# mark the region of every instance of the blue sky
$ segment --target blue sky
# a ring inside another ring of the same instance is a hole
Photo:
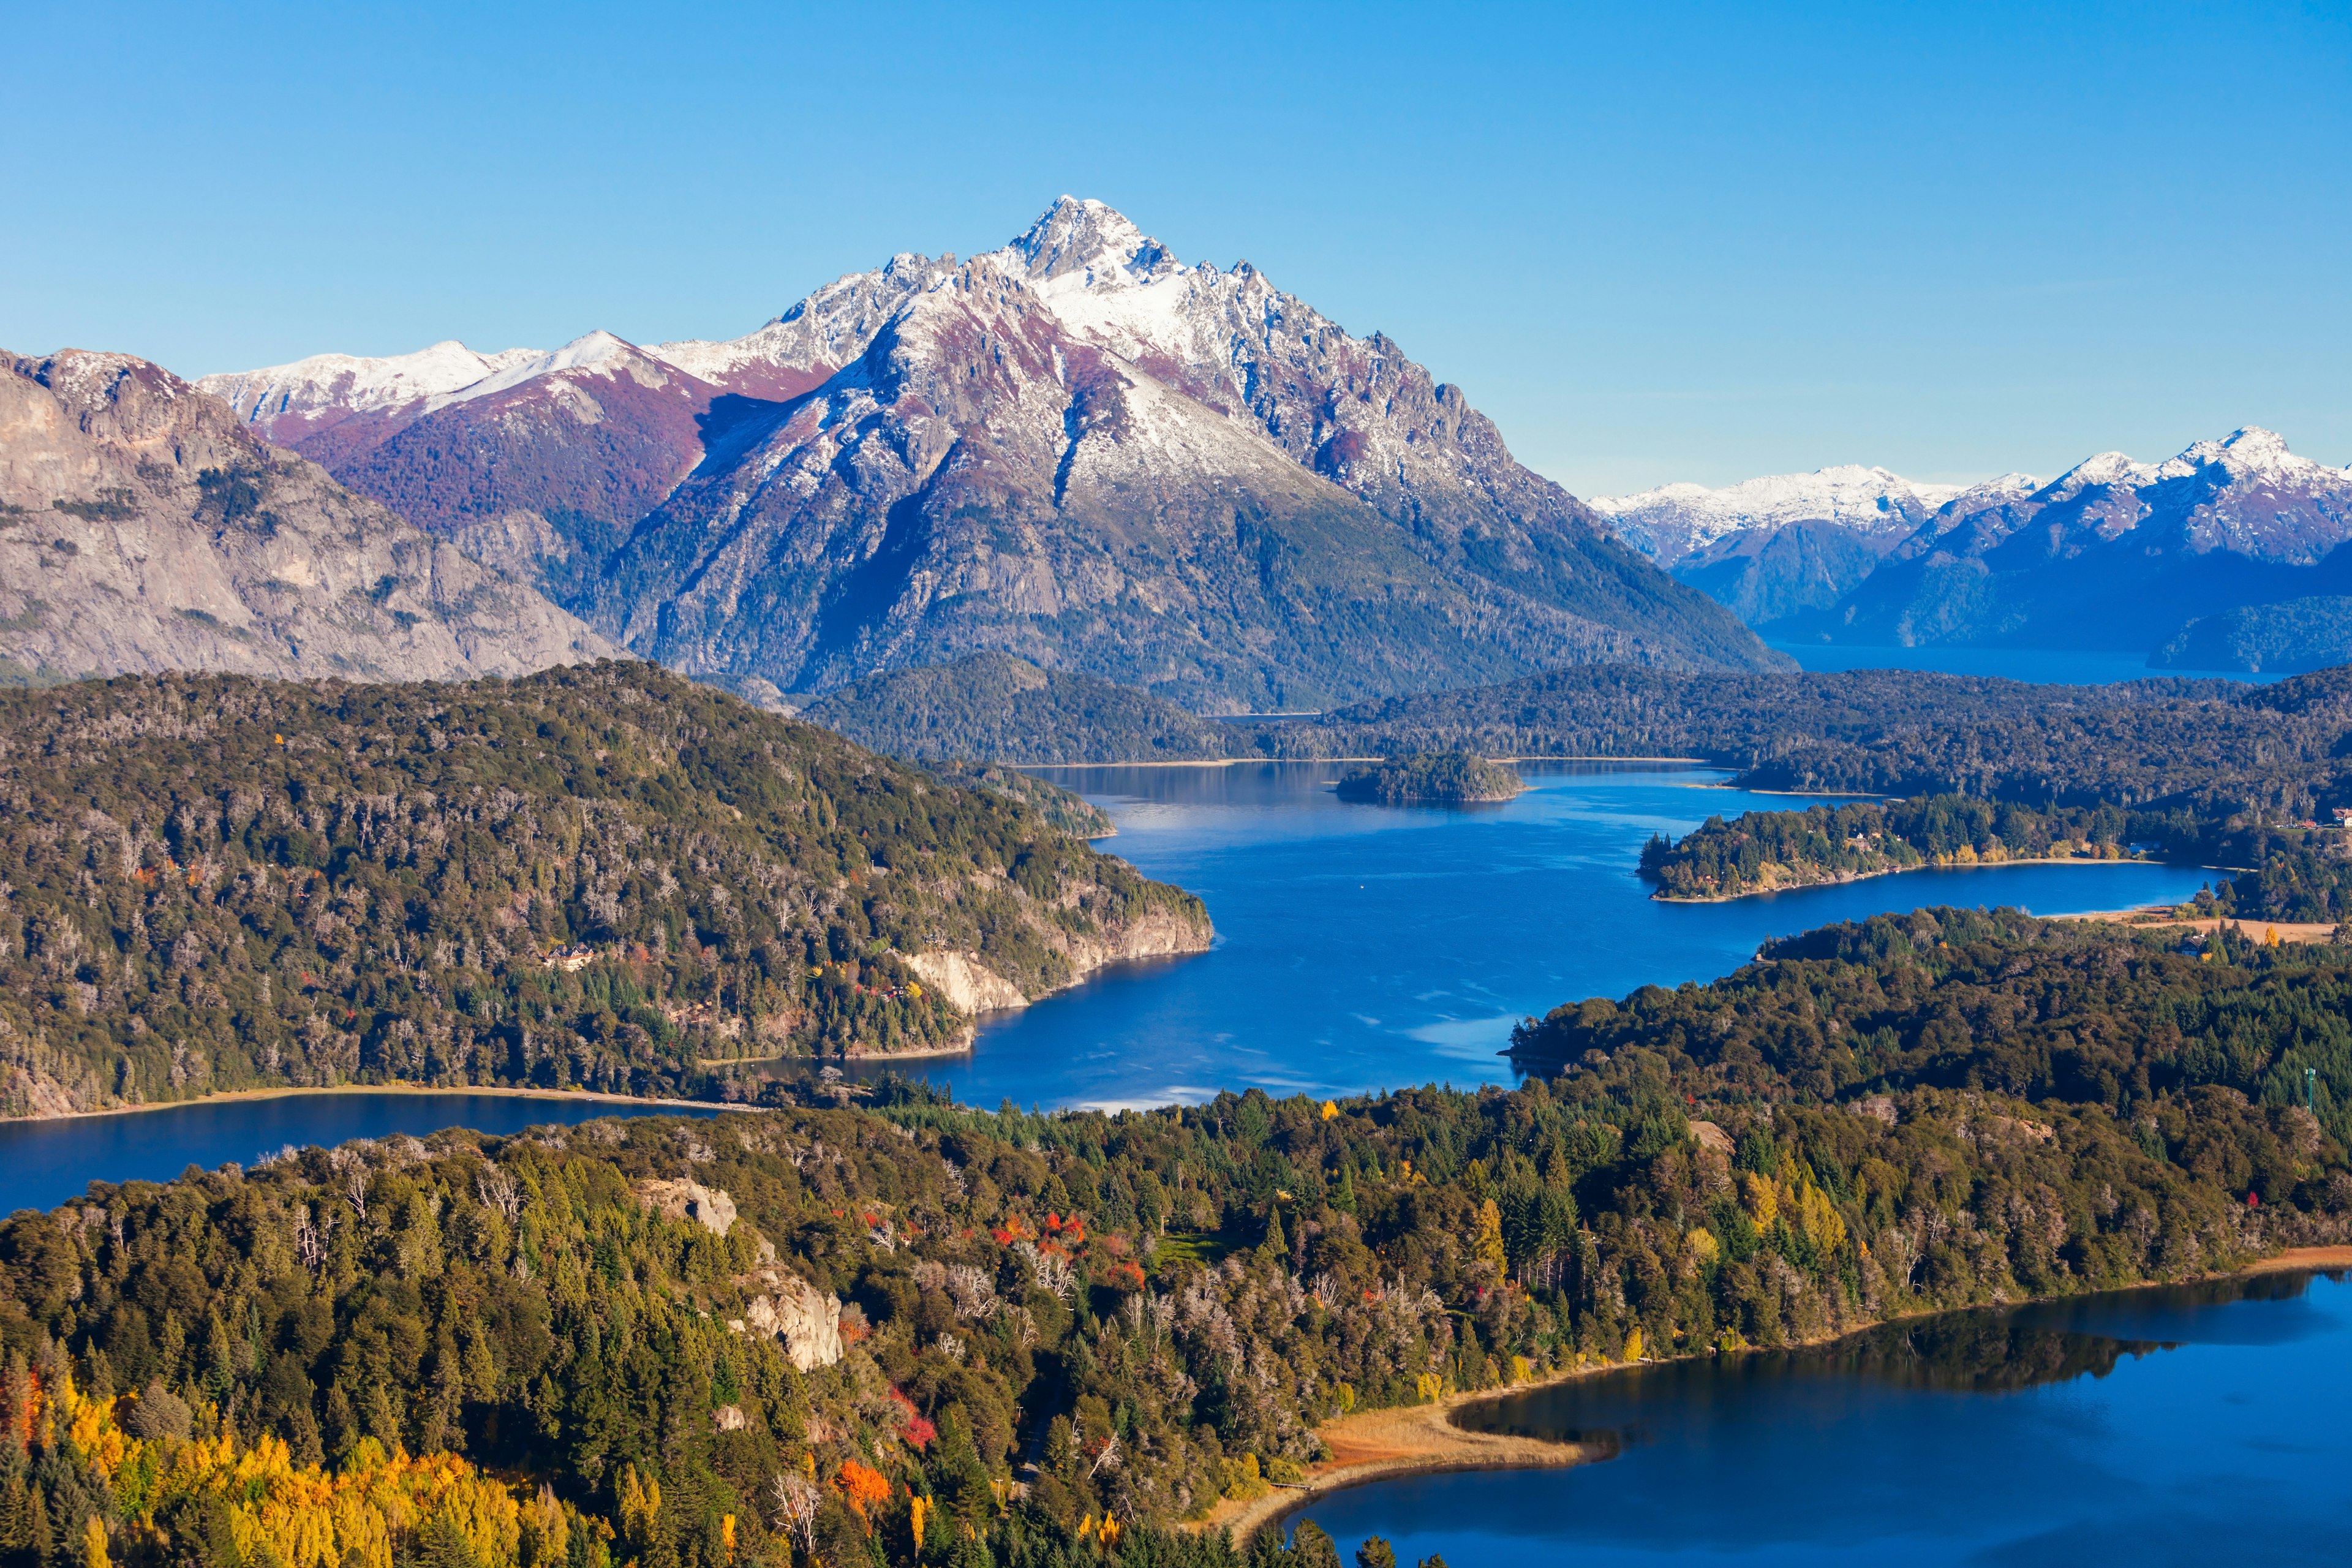
[[[1003,243],[1062,191],[1108,200],[1188,259],[1248,260],[1358,334],[1381,330],[1496,418],[1520,456],[1584,494],[1865,461],[1927,479],[2056,469],[2105,447],[2151,458],[2250,422],[2333,464],[2352,452],[2352,6],[111,6],[14,0],[0,28],[15,112],[0,183],[12,237],[0,250],[0,346],[120,348],[194,375],[326,352],[399,353],[449,336],[480,347],[551,346],[599,325],[635,340],[741,334],[819,283],[903,250],[971,252]]]

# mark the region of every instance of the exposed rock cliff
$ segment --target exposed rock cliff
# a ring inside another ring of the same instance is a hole
[[[224,405],[153,365],[129,356],[69,351],[38,360],[0,356],[0,678],[40,680],[168,669],[210,669],[282,677],[336,676],[371,679],[440,679],[516,674],[611,653],[610,646],[532,589],[345,489],[313,463],[259,442]]]
[[[845,1352],[840,1332],[841,1301],[796,1275],[772,1265],[762,1268],[746,1283],[765,1287],[749,1304],[744,1320],[730,1321],[730,1328],[739,1332],[751,1331],[781,1341],[793,1366],[803,1373],[840,1362]]]

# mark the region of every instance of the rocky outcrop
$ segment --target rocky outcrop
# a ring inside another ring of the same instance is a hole
[[[153,365],[129,356],[68,351],[42,359],[0,357],[0,679],[46,680],[178,668],[389,681],[516,675],[611,654],[612,647],[529,586],[345,489],[316,465],[257,440],[222,403]]]
[[[793,1365],[803,1373],[837,1363],[845,1353],[840,1331],[841,1300],[797,1276],[772,1265],[751,1276],[744,1283],[758,1289],[746,1309],[745,1318],[728,1323],[732,1331],[761,1335],[780,1342]]]
[[[1024,1007],[1029,1000],[1015,984],[984,966],[976,953],[938,952],[906,955],[906,963],[960,1010],[971,1014]]]
[[[961,1010],[972,1014],[1023,1008],[1045,995],[1069,987],[1111,963],[1139,959],[1178,956],[1207,951],[1215,935],[1206,915],[1178,909],[1151,909],[1114,928],[1083,935],[1056,926],[1042,926],[1040,933],[1058,946],[1064,962],[1058,982],[1048,982],[1031,994],[987,966],[977,952],[935,952],[902,955],[906,963]]]
[[[673,1221],[698,1223],[723,1238],[736,1221],[738,1211],[730,1196],[724,1190],[707,1188],[689,1178],[655,1179],[639,1183],[635,1189],[642,1203],[651,1211]]]

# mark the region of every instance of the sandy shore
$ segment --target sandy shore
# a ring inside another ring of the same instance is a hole
[[[1622,1368],[1602,1362],[1504,1388],[1454,1394],[1433,1404],[1357,1412],[1322,1424],[1317,1430],[1331,1458],[1307,1468],[1304,1486],[1275,1488],[1268,1496],[1244,1503],[1223,1500],[1196,1529],[1230,1531],[1237,1544],[1245,1545],[1255,1531],[1302,1511],[1318,1497],[1347,1488],[1411,1475],[1469,1469],[1566,1468],[1605,1457],[1594,1446],[1557,1442],[1523,1436],[1467,1431],[1454,1424],[1454,1415],[1467,1406]],[[2244,1276],[2352,1268],[2352,1245],[2287,1248],[2235,1271]],[[1856,1326],[1833,1339],[1883,1326],[1876,1322]],[[2148,1289],[2173,1282],[2151,1281],[2132,1289]]]
[[[1301,1509],[1319,1495],[1364,1483],[1407,1475],[1468,1469],[1556,1468],[1588,1462],[1600,1455],[1585,1446],[1511,1435],[1468,1431],[1454,1424],[1453,1414],[1464,1407],[1592,1373],[1601,1368],[1591,1367],[1500,1389],[1454,1394],[1433,1404],[1356,1412],[1323,1424],[1317,1431],[1332,1458],[1307,1468],[1304,1486],[1275,1488],[1267,1496],[1248,1502],[1221,1501],[1199,1528],[1209,1531],[1229,1530],[1237,1542],[1246,1542],[1255,1531]]]

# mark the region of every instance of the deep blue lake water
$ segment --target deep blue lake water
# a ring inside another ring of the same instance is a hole
[[[1460,809],[1382,807],[1341,802],[1330,792],[1340,764],[1260,763],[1226,766],[1036,769],[1107,808],[1120,832],[1102,847],[1203,897],[1219,930],[1219,945],[1206,955],[1124,967],[984,1026],[973,1054],[916,1066],[969,1103],[1109,1107],[1202,1100],[1224,1088],[1324,1095],[1411,1084],[1509,1082],[1500,1051],[1515,1021],[1567,1001],[1722,975],[1751,958],[1760,942],[1835,921],[1931,904],[2013,905],[2047,914],[2186,899],[2211,875],[2194,868],[2092,864],[1918,873],[1721,904],[1660,904],[1634,874],[1641,847],[1653,832],[1684,833],[1709,816],[1804,804],[1715,786],[1719,772],[1616,764],[1524,764],[1530,790],[1507,805]]]
[[[677,1110],[576,1098],[451,1093],[393,1094],[350,1092],[205,1102],[128,1114],[56,1121],[0,1122],[0,1215],[23,1207],[48,1208],[83,1193],[91,1181],[171,1181],[193,1165],[209,1169],[229,1162],[246,1163],[288,1144],[331,1147],[354,1139],[426,1134],[459,1125],[502,1135],[534,1126],[631,1114],[696,1114]]]
[[[969,1103],[1109,1107],[1203,1100],[1224,1088],[1328,1095],[1412,1084],[1508,1082],[1502,1049],[1513,1022],[1567,1001],[1722,975],[1749,959],[1761,941],[1831,921],[1928,904],[2010,905],[2050,914],[2186,899],[2210,874],[2185,868],[2084,865],[1925,872],[1717,905],[1659,904],[1633,874],[1642,845],[1654,830],[1681,834],[1713,814],[1790,807],[1791,800],[1713,787],[1721,773],[1652,766],[1528,764],[1529,791],[1507,805],[1450,810],[1349,805],[1330,793],[1339,764],[1264,763],[1230,766],[1039,770],[1105,805],[1120,828],[1107,846],[1145,871],[1202,894],[1220,931],[1215,951],[1189,958],[1120,966],[1070,992],[986,1023],[972,1054],[911,1064]],[[627,1112],[607,1102],[486,1096],[353,1094],[205,1103],[120,1117],[0,1125],[0,1210],[61,1203],[95,1180],[159,1179],[280,1148],[465,1125],[492,1131]]]
[[[2261,1278],[1916,1321],[1820,1349],[1633,1368],[1475,1408],[1477,1425],[1618,1444],[1617,1457],[1573,1469],[1455,1474],[1376,1484],[1320,1500],[1303,1511],[1338,1537],[1345,1559],[1367,1534],[1385,1535],[1403,1563],[1439,1552],[1454,1566],[1567,1563],[1594,1568],[1696,1563],[1843,1568],[1843,1564],[2340,1563],[2352,1558],[2352,1287],[2338,1275]]]

